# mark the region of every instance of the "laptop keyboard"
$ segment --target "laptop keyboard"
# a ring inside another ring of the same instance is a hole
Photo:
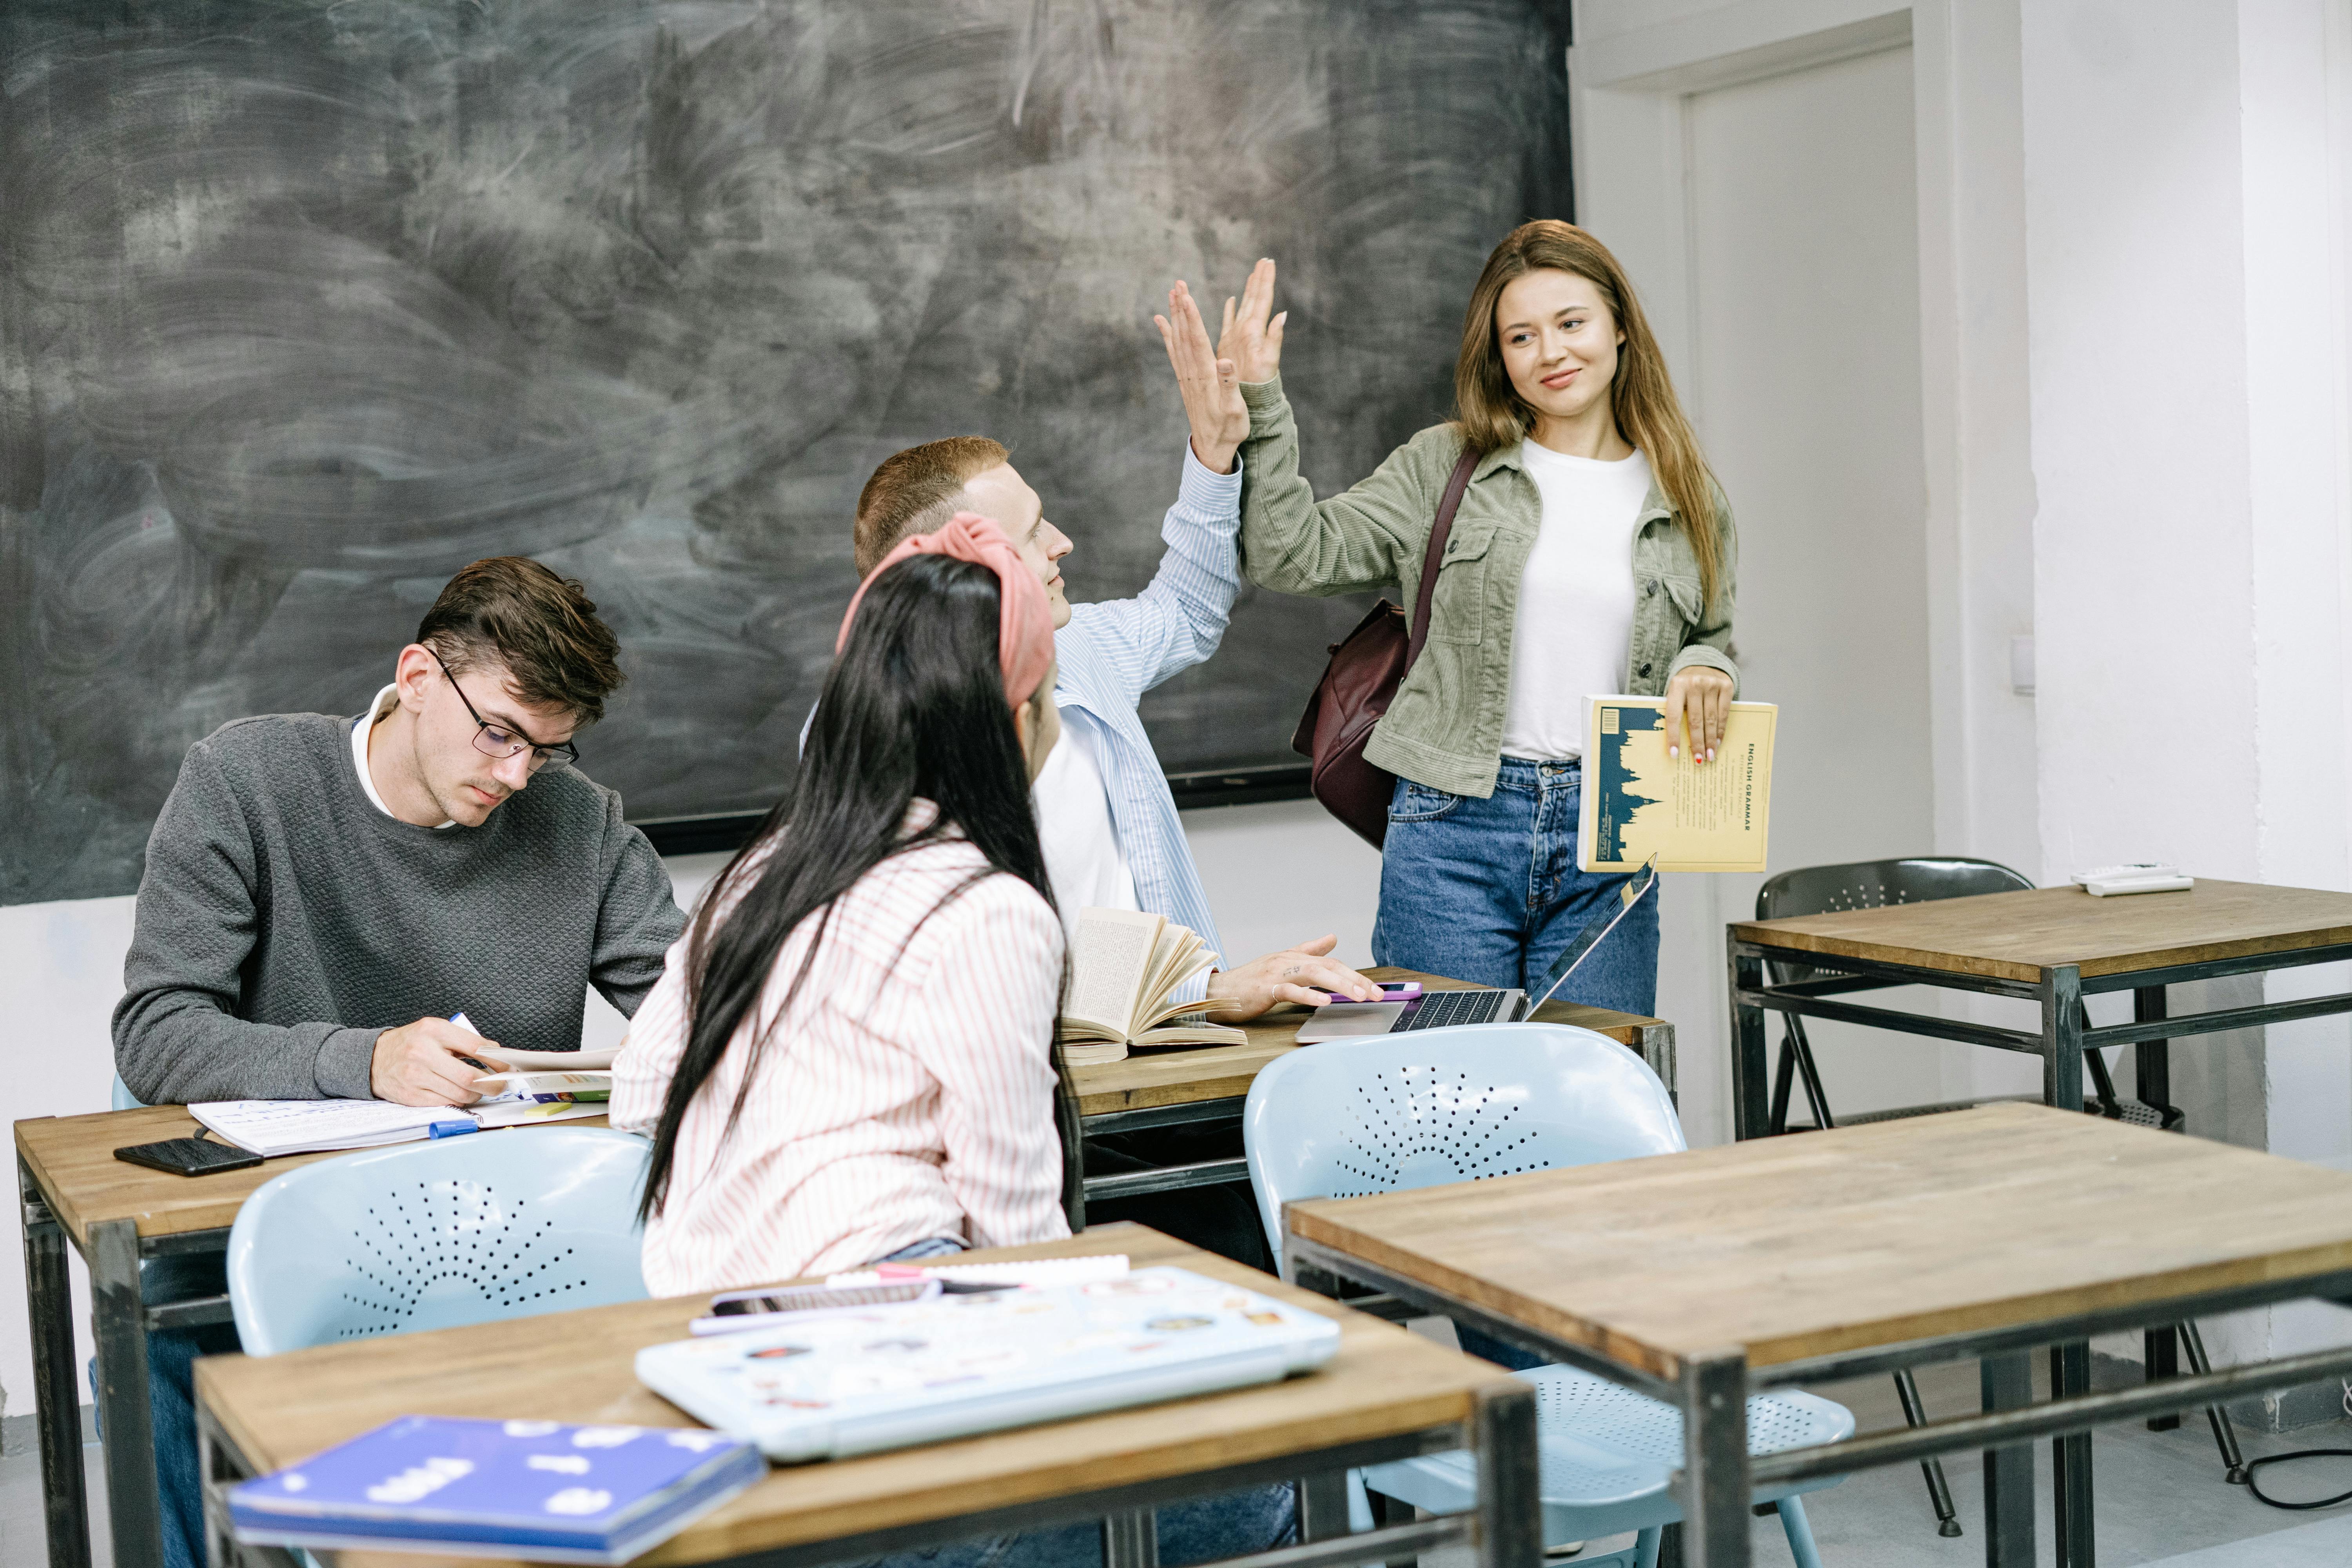
[[[1401,1032],[1495,1021],[1507,993],[1497,990],[1426,991],[1418,1002],[1405,1011],[1389,1032]]]

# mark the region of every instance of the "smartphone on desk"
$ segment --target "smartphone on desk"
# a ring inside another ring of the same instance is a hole
[[[201,1138],[188,1137],[119,1148],[112,1152],[118,1160],[184,1176],[251,1167],[264,1163],[262,1156],[242,1148]]]

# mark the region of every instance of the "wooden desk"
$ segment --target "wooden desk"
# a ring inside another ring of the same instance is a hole
[[[26,1253],[26,1283],[34,1358],[50,1568],[89,1568],[90,1559],[66,1247],[79,1250],[89,1269],[98,1369],[97,1403],[107,1443],[108,1499],[116,1568],[161,1568],[162,1552],[148,1388],[146,1334],[152,1330],[190,1328],[232,1321],[226,1294],[153,1307],[142,1302],[139,1283],[141,1258],[226,1251],[229,1229],[247,1198],[263,1184],[293,1167],[337,1156],[331,1152],[271,1158],[258,1166],[190,1178],[115,1160],[115,1148],[203,1133],[183,1107],[163,1106],[15,1122]],[[541,1125],[603,1127],[602,1117]]]
[[[2032,1439],[2352,1371],[2352,1348],[2096,1395],[2075,1394],[2028,1410],[2030,1348],[2291,1299],[2352,1296],[2352,1175],[2213,1142],[2030,1105],[2004,1105],[1683,1153],[1362,1198],[1295,1203],[1286,1210],[1290,1261],[1382,1288],[1412,1303],[1681,1405],[1694,1437],[1678,1492],[1703,1568],[1748,1564],[1748,1500],[1756,1482],[1828,1475],[2005,1442],[1988,1456],[1987,1563],[2011,1566],[2033,1560]],[[1743,1397],[1748,1389],[1862,1374],[1982,1354],[1988,1414],[1748,1460]],[[2088,1484],[2071,1491],[2060,1537],[2078,1567],[2090,1562]]]
[[[2352,894],[2200,879],[2191,890],[2100,899],[2072,886],[1729,924],[1736,1137],[1760,1136],[1769,1125],[1764,1012],[1769,1010],[1834,1019],[2041,1056],[2046,1103],[2071,1110],[2083,1106],[2083,1051],[2134,1044],[2140,1099],[2158,1105],[2168,1102],[2168,1039],[2352,1011],[2352,994],[2168,1017],[2167,985],[2352,958]],[[2041,1004],[2042,1028],[2032,1033],[1838,1001],[1842,994],[1906,984],[1922,984],[2027,998]],[[2135,1021],[2094,1029],[2081,1005],[2084,995],[2127,989],[2135,994]],[[1767,984],[1768,961],[1835,972],[1798,984]]]
[[[756,1559],[766,1568],[793,1568],[1088,1518],[1125,1517],[1177,1500],[1456,1447],[1476,1447],[1499,1500],[1472,1532],[1465,1521],[1432,1521],[1329,1546],[1298,1568],[1382,1558],[1438,1544],[1435,1531],[1478,1537],[1483,1563],[1534,1568],[1541,1562],[1532,1391],[1494,1368],[1136,1226],[1108,1226],[1066,1242],[972,1255],[981,1258],[1126,1251],[1137,1266],[1171,1262],[1306,1304],[1342,1323],[1342,1348],[1325,1370],[1276,1384],[849,1460],[785,1468],[638,1562],[649,1567]],[[224,1481],[273,1470],[401,1415],[416,1413],[663,1426],[693,1424],[635,1381],[635,1351],[685,1335],[703,1297],[591,1309],[521,1324],[509,1322],[335,1344],[265,1359],[225,1356],[200,1361],[195,1375],[207,1476]],[[1308,1510],[1307,1536],[1325,1540],[1346,1531],[1344,1491],[1327,1487]],[[1150,1538],[1147,1512],[1126,1531],[1106,1526],[1112,1568],[1132,1568],[1138,1557],[1121,1545]],[[411,1554],[337,1552],[338,1568],[414,1568]]]
[[[118,1568],[161,1568],[159,1518],[148,1413],[145,1333],[231,1321],[226,1295],[151,1308],[138,1299],[139,1259],[163,1255],[224,1251],[236,1214],[250,1193],[289,1168],[336,1156],[327,1153],[276,1158],[250,1169],[186,1178],[128,1164],[112,1157],[115,1147],[198,1134],[203,1130],[178,1106],[16,1122],[20,1188],[26,1205],[26,1289],[33,1340],[51,1568],[89,1568],[89,1556],[65,1247],[75,1247],[89,1265],[99,1364],[98,1404],[105,1431],[125,1436],[108,1445],[109,1505]],[[1248,1026],[1249,1045],[1149,1054],[1074,1072],[1087,1131],[1110,1131],[1183,1121],[1238,1118],[1251,1081],[1266,1063],[1290,1049],[1306,1009],[1284,1008]],[[1662,1021],[1554,1003],[1536,1018],[1598,1029],[1643,1055],[1673,1088],[1674,1030]],[[1227,1159],[1089,1179],[1085,1193],[1095,1200],[1247,1179],[1245,1161]],[[1463,983],[1397,970],[1372,970],[1381,979],[1420,979],[1433,989],[1462,988]],[[552,1125],[602,1126],[601,1117]]]
[[[1242,1027],[1250,1037],[1247,1045],[1140,1052],[1118,1062],[1072,1069],[1087,1133],[1094,1134],[1195,1121],[1239,1119],[1251,1084],[1265,1066],[1298,1047],[1294,1037],[1310,1010],[1286,1005]],[[1535,1012],[1534,1020],[1591,1028],[1625,1045],[1650,1064],[1673,1094],[1676,1087],[1674,1028],[1664,1021],[1554,1001]],[[1091,1201],[1246,1179],[1245,1162],[1229,1159],[1087,1179],[1085,1195]],[[1364,973],[1380,981],[1419,981],[1429,990],[1473,989],[1465,982],[1391,967],[1367,969]]]

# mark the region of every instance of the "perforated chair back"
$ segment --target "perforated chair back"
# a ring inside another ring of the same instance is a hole
[[[1769,878],[1758,892],[1756,919],[1768,920],[2034,889],[2032,880],[1999,863],[1978,858],[1918,857],[1795,868]],[[1776,963],[1770,965],[1774,984],[1799,984],[1818,976],[1813,966]]]
[[[244,1205],[232,1228],[226,1262],[235,1321],[247,1353],[268,1355],[331,1342],[466,1324],[645,1299],[635,1206],[650,1146],[641,1138],[611,1130],[559,1126],[502,1131],[364,1151],[291,1170],[261,1186]]]
[[[1260,1071],[1244,1103],[1244,1140],[1251,1181],[1272,1251],[1283,1257],[1282,1205],[1304,1198],[1352,1196],[1680,1151],[1686,1146],[1671,1099],[1655,1073],[1630,1049],[1593,1031],[1561,1025],[1521,1023],[1462,1026],[1326,1042],[1288,1053]]]

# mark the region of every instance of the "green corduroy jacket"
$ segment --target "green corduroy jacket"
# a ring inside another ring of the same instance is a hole
[[[1368,761],[1427,787],[1484,798],[1493,792],[1509,692],[1513,634],[1521,575],[1540,526],[1541,499],[1514,445],[1482,458],[1458,509],[1434,592],[1427,643],[1365,747]],[[1430,530],[1464,443],[1452,424],[1424,428],[1355,486],[1319,503],[1299,472],[1297,423],[1278,379],[1241,387],[1253,421],[1244,451],[1240,542],[1244,574],[1276,593],[1323,595],[1398,587],[1408,608],[1414,603]],[[1661,489],[1654,482],[1630,542],[1638,596],[1621,689],[1628,695],[1660,695],[1677,669],[1704,663],[1739,679],[1730,651],[1737,573],[1737,533],[1727,503],[1716,497],[1723,562],[1716,602],[1703,607],[1698,563]]]

